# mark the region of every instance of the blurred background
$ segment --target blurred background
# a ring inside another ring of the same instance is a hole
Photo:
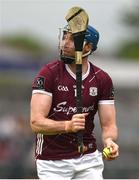
[[[117,0],[113,1],[109,0],[71,0],[69,1],[55,0],[0,0],[0,179],[5,178],[37,178],[34,157],[34,135],[31,131],[29,123],[30,100],[32,91],[31,86],[34,77],[41,67],[53,59],[58,58],[58,36],[59,28],[66,24],[65,16],[68,9],[75,5],[80,6],[86,10],[90,18],[90,24],[94,26],[100,33],[100,39],[98,49],[90,58],[93,63],[101,67],[111,75],[115,88],[115,93],[117,113],[117,121],[119,129],[119,138],[118,142],[120,147],[120,157],[116,160],[112,162],[105,162],[104,178],[116,179],[139,178],[139,145],[138,141],[139,113],[139,0]],[[102,150],[99,122],[96,115],[96,126],[95,130],[99,149]]]

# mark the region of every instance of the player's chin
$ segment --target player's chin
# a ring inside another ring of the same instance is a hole
[[[75,57],[75,52],[68,50],[63,50],[62,53],[62,55],[71,57]]]
[[[74,58],[75,57],[72,53],[68,52],[70,53],[63,53],[63,55],[69,57]]]

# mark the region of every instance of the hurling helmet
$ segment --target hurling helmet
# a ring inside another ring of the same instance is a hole
[[[83,57],[85,57],[92,53],[93,52],[97,49],[97,45],[99,40],[99,32],[93,27],[89,25],[88,24],[86,31],[85,30],[85,35],[84,42],[87,43],[91,43],[92,45],[92,50],[89,52],[83,55]],[[60,48],[60,56],[61,58],[66,64],[70,64],[75,61],[75,57],[69,57],[62,55],[62,51]],[[65,31],[70,32],[71,32],[71,30],[69,26],[67,24],[64,28],[60,29],[60,30],[64,31],[62,33],[60,31],[60,36],[64,34],[61,34],[65,32]],[[61,42],[60,38],[59,39]]]

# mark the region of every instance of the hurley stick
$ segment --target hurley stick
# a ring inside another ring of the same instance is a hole
[[[76,73],[76,82],[77,94],[76,99],[77,113],[82,113],[82,56],[83,44],[85,36],[85,34],[88,24],[88,19],[89,19],[87,14],[84,9],[83,9],[79,7],[72,7],[68,12],[66,16],[66,19],[70,28],[71,29],[74,40],[75,49],[75,53]],[[83,153],[84,151],[83,139],[83,135],[81,131],[80,130],[77,134],[78,140],[78,152]]]

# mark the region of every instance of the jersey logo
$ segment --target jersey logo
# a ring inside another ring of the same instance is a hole
[[[59,91],[65,91],[65,92],[69,91],[68,87],[66,86],[59,85],[58,88]]]
[[[45,89],[45,78],[43,77],[38,77],[35,79],[34,86],[38,89]]]
[[[74,114],[77,113],[77,107],[75,106],[69,106],[67,101],[64,101],[59,103],[56,105],[57,106],[52,109],[56,112],[60,112],[64,113],[68,115],[70,114]],[[82,112],[85,113],[91,111],[95,110],[94,109],[94,103],[93,105],[86,107],[87,106],[82,107]]]
[[[92,96],[97,96],[97,87],[90,87],[89,91],[89,95]]]

